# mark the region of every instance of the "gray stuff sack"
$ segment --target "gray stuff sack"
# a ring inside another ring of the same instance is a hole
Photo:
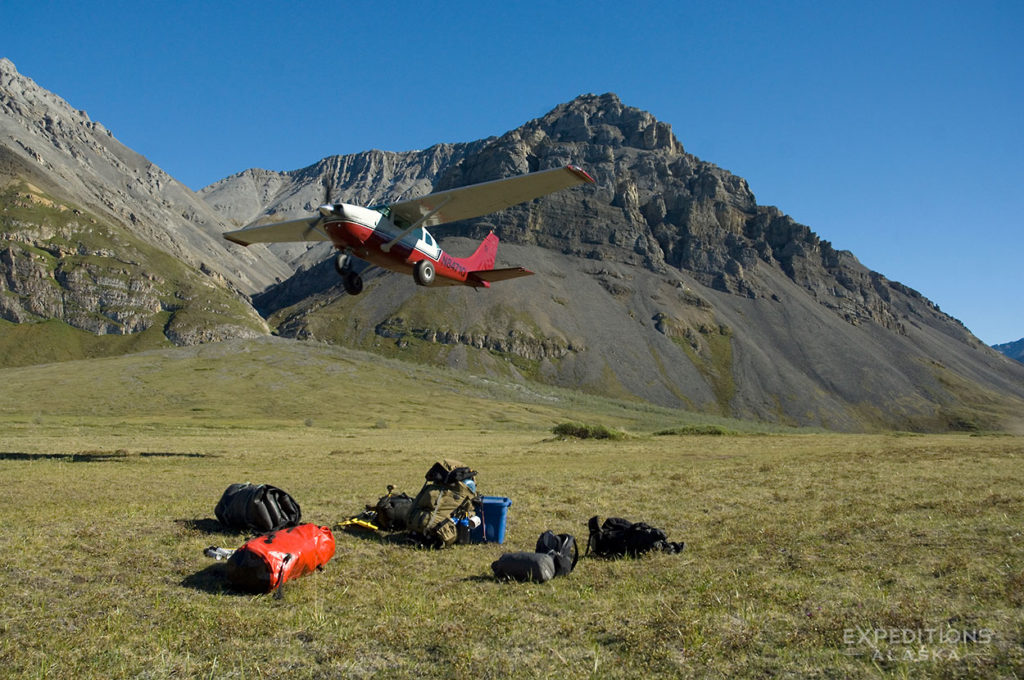
[[[501,555],[491,566],[496,578],[500,580],[530,581],[544,583],[555,576],[555,564],[553,558],[550,554],[533,552],[512,552]]]

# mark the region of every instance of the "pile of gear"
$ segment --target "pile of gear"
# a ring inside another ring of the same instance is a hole
[[[323,568],[335,553],[335,540],[330,528],[313,524],[300,524],[301,508],[289,494],[272,485],[230,484],[215,507],[216,518],[226,528],[241,531],[255,531],[261,534],[244,543],[239,549],[231,550],[210,546],[203,553],[218,560],[227,559],[226,574],[228,582],[233,588],[246,592],[267,593],[277,589],[287,581]]]
[[[260,533],[234,551],[210,546],[204,553],[218,560],[227,559],[227,580],[232,587],[249,592],[271,592],[289,580],[323,568],[335,553],[335,540],[330,527],[301,523],[301,508],[290,495],[273,485],[230,484],[215,508],[216,519],[226,528]],[[386,494],[357,515],[337,524],[334,529],[364,532],[400,532],[406,541],[423,548],[440,549],[465,543],[504,542],[506,513],[511,501],[506,497],[478,496],[475,479],[477,472],[455,460],[439,460],[426,472],[424,485],[414,498],[389,486]],[[490,565],[496,579],[541,582],[572,573],[580,557],[575,536],[544,531],[537,540],[535,551],[506,552]],[[668,541],[665,532],[642,522],[635,523],[613,516],[603,521],[597,516],[590,518],[586,555],[605,557],[636,557],[655,550],[673,554],[683,551],[684,543]]]

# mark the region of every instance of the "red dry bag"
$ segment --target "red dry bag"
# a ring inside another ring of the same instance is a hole
[[[274,590],[287,581],[321,568],[331,559],[335,551],[335,541],[330,528],[309,524],[302,525],[280,530],[251,539],[235,552],[227,561],[227,577],[232,586],[240,590],[266,593]]]

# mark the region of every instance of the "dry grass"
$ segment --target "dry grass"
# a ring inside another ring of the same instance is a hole
[[[299,499],[307,520],[332,524],[380,495],[388,482],[414,493],[437,448],[439,432],[387,430],[344,435],[316,428],[130,432],[125,426],[94,440],[98,452],[122,450],[121,456],[0,459],[5,480],[0,545],[5,556],[0,655],[8,672],[18,677],[322,676],[508,674],[759,676],[773,674],[868,676],[882,670],[925,676],[1008,676],[1024,663],[1020,460],[1024,445],[1018,438],[839,436],[662,437],[615,442],[548,441],[532,433],[466,432],[445,438],[443,452],[478,467],[482,492],[512,497],[506,546],[463,546],[442,553],[339,533],[337,555],[324,572],[287,585],[283,598],[238,596],[224,589],[218,569],[200,554],[208,544],[235,546],[245,538],[216,529],[211,508],[229,482],[247,480],[275,483]],[[543,585],[498,584],[489,579],[489,563],[506,549],[527,549],[547,527],[584,538],[589,515],[621,515],[655,524],[689,545],[683,555],[618,561],[582,560],[574,575]],[[868,645],[845,642],[852,630],[992,630],[989,644],[929,646],[942,660],[906,660],[907,644]],[[71,447],[78,438],[36,428],[3,436],[4,449],[44,455]],[[136,455],[146,451],[202,456]]]
[[[463,428],[447,413],[442,427],[430,428],[429,398],[412,389],[392,394],[396,410],[352,420],[242,418],[235,403],[193,418],[194,399],[174,413],[114,416],[94,401],[95,415],[45,409],[41,403],[21,416],[9,405],[0,417],[0,550],[5,590],[0,606],[0,663],[8,677],[412,677],[494,676],[850,677],[1018,677],[1024,673],[1024,439],[1013,437],[782,434],[652,436],[671,419],[654,418],[644,433],[635,414],[612,419],[619,406],[579,403],[552,414],[536,404],[489,399],[483,416],[466,414]],[[331,525],[379,497],[388,483],[413,494],[430,464],[444,455],[477,467],[481,493],[511,496],[507,543],[430,551],[339,533],[336,554],[325,570],[287,585],[283,597],[237,595],[224,588],[218,566],[201,554],[208,544],[236,547],[246,537],[219,530],[212,509],[227,484],[245,480],[280,485],[301,503],[305,520]],[[571,576],[542,585],[497,583],[490,578],[489,563],[505,550],[529,549],[547,528],[586,540],[586,520],[593,514],[647,521],[688,544],[685,553],[615,561],[584,558]],[[554,439],[549,428],[567,418],[619,427],[631,421],[631,436],[621,441]],[[864,641],[874,631],[982,631],[990,636],[974,643]],[[447,389],[421,378],[417,382],[439,399]],[[367,403],[379,409],[371,386]]]

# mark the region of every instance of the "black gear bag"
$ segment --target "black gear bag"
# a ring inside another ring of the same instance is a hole
[[[622,518],[609,517],[602,524],[599,516],[594,516],[589,521],[589,536],[587,550],[588,556],[592,551],[595,555],[607,557],[626,556],[634,557],[655,550],[673,554],[683,551],[685,544],[681,542],[668,542],[666,532],[642,522],[634,523]]]
[[[537,541],[536,552],[552,555],[554,562],[556,576],[564,576],[572,572],[575,567],[579,557],[578,547],[575,538],[570,534],[555,534],[549,530],[541,534]]]
[[[301,519],[301,510],[299,505],[289,494],[274,486],[263,484],[238,483],[230,485],[225,491],[215,509],[215,515],[223,526],[238,530],[249,530],[262,533],[285,527],[297,525]]]

